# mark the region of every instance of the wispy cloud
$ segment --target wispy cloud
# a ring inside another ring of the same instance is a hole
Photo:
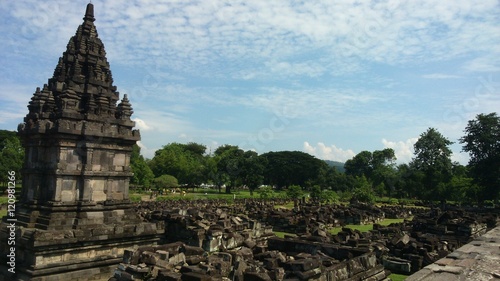
[[[422,75],[422,78],[431,79],[454,79],[461,78],[461,76],[448,74],[438,73],[431,73],[433,74],[428,74]]]
[[[397,159],[396,162],[399,163],[409,163],[412,159],[414,155],[414,145],[417,141],[419,137],[415,138],[411,138],[403,141],[391,141],[386,139],[382,139],[382,143],[384,146],[384,148],[391,148],[395,151],[395,155]]]
[[[365,1],[355,4],[338,1],[321,1],[313,3],[300,3],[285,1],[178,1],[157,1],[130,1],[126,2],[110,1],[95,4],[96,22],[99,31],[105,42],[111,60],[121,64],[135,63],[153,58],[159,64],[168,66],[172,70],[214,76],[236,67],[242,61],[252,62],[271,74],[275,71],[299,75],[304,74],[313,76],[351,66],[338,63],[356,57],[369,61],[394,64],[441,60],[472,51],[498,50],[499,26],[494,11],[498,10],[498,2],[493,0],[472,4],[467,1],[370,2]],[[75,8],[73,3],[63,3],[59,1],[48,1],[43,4],[31,4],[27,1],[16,1],[5,6],[3,13],[16,20],[4,25],[30,27],[23,31],[24,37],[34,43],[33,48],[46,53],[59,54],[60,47],[74,31],[81,18],[81,11]],[[319,52],[324,63],[297,62],[295,58]],[[59,10],[58,17],[52,17],[53,12]],[[8,44],[17,44],[9,40]]]
[[[304,151],[320,159],[325,160],[330,160],[334,161],[345,162],[348,160],[353,158],[356,154],[350,149],[345,150],[337,147],[333,145],[328,146],[321,142],[318,142],[316,146],[311,145],[306,141],[303,145]]]
[[[473,59],[465,63],[463,67],[465,70],[473,72],[496,72],[500,71],[500,61],[499,57],[500,55],[500,51],[497,49],[496,55],[494,56],[481,57]],[[499,30],[496,32],[500,32],[500,28]]]
[[[498,111],[497,86],[485,87],[471,79],[499,73],[500,67],[500,29],[498,12],[500,3],[495,0],[472,2],[467,0],[447,1],[430,0],[414,1],[292,1],[240,0],[188,1],[136,0],[129,1],[107,0],[94,3],[97,29],[104,43],[115,81],[121,93],[128,93],[134,108],[137,125],[143,132],[143,144],[152,149],[182,136],[186,139],[218,143],[232,142],[237,144],[262,124],[267,127],[270,116],[278,116],[292,122],[280,136],[292,137],[301,147],[304,134],[324,134],[313,139],[329,140],[340,127],[347,139],[352,132],[380,132],[375,141],[392,134],[386,132],[406,131],[407,135],[391,136],[396,139],[408,139],[419,133],[414,131],[447,121],[442,112],[449,108],[460,130],[469,117],[483,110]],[[68,41],[82,21],[85,3],[76,4],[70,1],[55,1],[15,0],[0,4],[0,30],[2,34],[0,76],[0,101],[13,109],[0,114],[1,123],[18,123],[27,112],[26,106],[36,86],[42,86],[50,76]],[[326,145],[308,145],[320,155],[341,154],[349,150]],[[408,141],[386,141],[385,145],[399,148],[402,159],[408,159]],[[422,91],[422,79],[432,79],[438,88]],[[440,87],[456,81],[455,89]],[[483,91],[477,96],[475,87]],[[495,93],[485,97],[484,91]]]

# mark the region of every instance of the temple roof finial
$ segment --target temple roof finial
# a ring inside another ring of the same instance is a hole
[[[85,15],[83,19],[86,21],[88,20],[89,21],[93,22],[95,21],[94,14],[94,7],[91,1],[88,5],[87,3],[86,11]]]

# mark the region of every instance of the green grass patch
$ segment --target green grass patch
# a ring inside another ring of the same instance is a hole
[[[290,210],[294,208],[294,202],[292,201],[290,202],[286,203],[288,204],[280,205],[276,205],[274,206],[276,210],[277,209],[282,208]]]
[[[397,274],[396,274],[393,273],[388,276],[392,281],[401,281],[405,280],[408,276],[407,275]]]
[[[196,189],[184,189],[180,192],[172,193],[168,193],[164,195],[158,196],[156,198],[157,201],[173,200],[177,200],[181,199],[186,200],[209,199],[219,199],[231,201],[235,199],[260,199],[259,195],[258,190],[254,191],[252,195],[249,190],[240,190],[238,189],[234,190],[230,193],[225,193],[225,189],[222,189],[220,193],[218,189],[194,188]],[[283,192],[275,192],[273,198],[281,198]],[[293,201],[292,204],[292,209],[293,207]],[[184,191],[184,193],[181,192]]]
[[[358,230],[361,232],[367,232],[373,229],[373,225],[371,224],[367,224],[369,225],[348,225],[344,226],[345,228],[349,228],[353,230]],[[342,227],[335,227],[329,230],[329,232],[333,235],[335,235],[342,231]]]
[[[7,210],[0,210],[0,219],[5,216],[7,215]]]
[[[400,223],[404,222],[405,219],[384,219],[383,221],[379,222],[380,225],[387,226],[393,223]],[[410,218],[406,220],[410,220],[413,218]]]
[[[343,227],[349,228],[354,230],[358,230],[361,232],[367,232],[371,230],[373,230],[373,224],[369,224],[365,225],[347,225]],[[378,223],[379,224],[385,226],[389,225],[393,223],[400,223],[404,221],[404,219],[384,219],[384,220]],[[335,227],[331,229],[330,228],[329,232],[334,235],[338,234],[342,229],[342,227]]]
[[[292,233],[282,232],[277,231],[273,231],[273,233],[278,237],[283,238],[286,236],[284,235],[292,236],[296,237],[297,235]]]
[[[129,195],[129,199],[133,202],[141,202],[142,200],[141,195],[134,195],[136,194],[132,195],[133,194]]]

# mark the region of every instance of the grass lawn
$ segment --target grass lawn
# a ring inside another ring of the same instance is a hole
[[[373,224],[369,224],[365,225],[347,225],[343,227],[349,228],[354,230],[358,230],[361,232],[365,232],[369,231],[373,229]],[[404,219],[385,219],[378,224],[385,226],[392,224],[390,223],[399,223],[404,221]],[[339,233],[342,229],[342,227],[335,227],[329,230],[330,234],[335,234]]]
[[[1,196],[0,199],[0,204],[6,204],[8,201],[8,197],[6,196]],[[1,218],[7,214],[7,210],[0,210],[0,218]]]
[[[291,201],[290,202],[284,205],[276,205],[274,206],[276,210],[277,209],[282,208],[290,210],[294,208],[294,203],[295,202]]]
[[[273,231],[273,232],[277,237],[284,238],[285,235],[294,236],[296,237],[298,235],[291,233],[281,232],[277,231]]]
[[[226,200],[230,201],[236,199],[243,199],[247,198],[252,199],[259,199],[260,195],[258,191],[254,191],[251,195],[249,190],[241,190],[235,189],[229,194],[225,193],[225,189],[222,189],[220,193],[218,189],[197,188],[193,189],[182,189],[186,193],[179,192],[173,193],[169,193],[165,195],[157,196],[155,201],[170,200],[176,200],[183,199],[187,200],[206,199],[219,199]],[[135,193],[132,195],[143,195],[141,196],[150,195],[147,193]],[[275,192],[274,197],[279,197],[281,192]],[[293,202],[292,205],[293,208]]]
[[[408,276],[407,275],[395,274],[394,273],[387,276],[393,281],[401,281],[405,280]]]

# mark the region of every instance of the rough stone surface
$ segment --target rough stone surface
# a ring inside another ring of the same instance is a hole
[[[22,174],[22,190],[16,210],[17,228],[16,255],[17,280],[84,280],[107,279],[126,249],[140,245],[157,243],[164,228],[153,223],[143,222],[134,209],[129,199],[130,157],[133,145],[140,139],[139,131],[133,129],[135,124],[130,118],[133,111],[126,94],[120,101],[119,93],[114,85],[105,50],[96,30],[93,5],[89,3],[82,23],[67,44],[67,48],[58,62],[53,75],[42,88],[37,88],[28,106],[28,113],[17,129],[25,151],[25,159]],[[5,260],[8,249],[7,243],[0,243],[0,276],[6,276]],[[6,225],[1,225],[0,241],[7,241]],[[74,272],[82,273],[77,279]]]
[[[500,276],[500,226],[493,229],[469,243],[461,247],[452,253],[434,263],[427,266],[421,270],[410,276],[405,280],[412,281],[454,280],[475,280],[480,281],[495,280],[499,280]]]

